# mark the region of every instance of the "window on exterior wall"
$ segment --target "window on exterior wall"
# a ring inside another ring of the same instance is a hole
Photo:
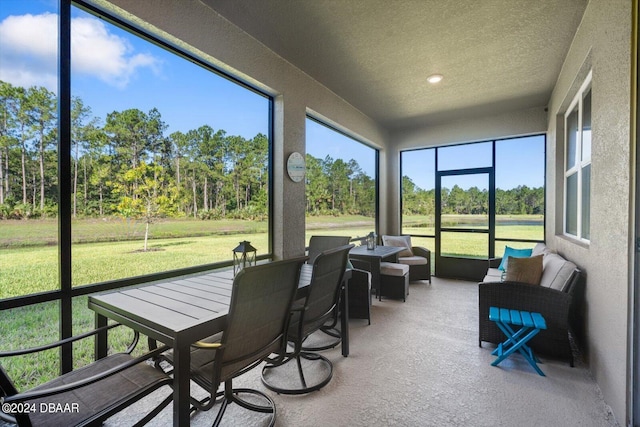
[[[59,275],[57,255],[58,234],[57,205],[58,188],[57,167],[58,148],[56,131],[57,127],[58,55],[58,1],[43,5],[38,2],[16,2],[2,2],[0,9],[0,103],[0,249],[1,253],[0,300],[59,288],[58,279]]]
[[[505,245],[516,247],[532,247],[532,243],[544,240],[545,135],[530,136],[432,148],[402,151],[401,158],[402,200],[402,233],[411,235],[416,242],[433,250],[439,238],[441,254],[445,256],[486,258],[490,248],[497,257],[503,253]],[[442,233],[438,234],[436,225],[438,208],[435,203],[437,182],[440,173],[440,224]],[[489,174],[492,169],[495,175],[494,189],[490,184]],[[495,225],[490,227],[490,211],[494,211]],[[492,191],[495,195],[495,205],[490,205]]]
[[[87,307],[87,293],[130,285],[145,280],[231,264],[232,250],[240,240],[249,240],[261,255],[270,255],[271,98],[215,70],[188,52],[176,50],[153,35],[129,26],[127,22],[84,3],[73,4],[68,12],[69,2],[33,1],[3,1],[0,11],[0,227],[0,249],[3,253],[0,277],[0,312],[12,314],[0,317],[0,348],[11,349],[54,341],[59,330],[77,333],[93,328],[94,314]],[[58,374],[58,350],[49,353],[55,362],[45,364],[28,380],[38,384]],[[71,94],[70,115],[70,130],[58,120],[58,91]],[[92,359],[90,347],[74,346],[74,366]],[[59,19],[70,19],[71,40],[60,43]],[[71,44],[70,70],[57,64],[70,58],[58,52],[58,44]],[[62,354],[63,366],[71,358]],[[36,384],[19,383],[18,388]]]
[[[591,175],[591,74],[590,73],[572,102],[565,116],[565,155],[564,192],[565,196],[564,205],[565,209],[564,216],[564,234],[589,242],[590,236],[590,197]]]
[[[500,256],[504,251],[505,245],[513,247],[531,248],[530,240],[544,241],[545,187],[545,149],[546,141],[544,136],[538,135],[496,141],[495,148],[496,202],[496,232],[495,255]],[[530,242],[519,242],[520,238]]]
[[[72,21],[72,71],[73,127],[72,150],[73,280],[75,285],[99,282],[229,260],[238,240],[248,240],[262,255],[270,253],[268,229],[269,98],[240,85],[141,37],[79,9],[74,9]],[[106,44],[111,47],[96,55],[94,45]],[[95,39],[84,42],[88,34]],[[121,67],[107,67],[115,62]]]
[[[412,245],[429,248],[434,248],[435,228],[435,148],[401,152],[401,171],[402,234],[412,235]]]
[[[230,260],[240,234],[263,254],[270,253],[268,229],[269,201],[270,98],[220,75],[205,65],[164,48],[80,8],[71,7],[71,153],[71,191],[73,286],[83,285]],[[4,279],[16,286],[1,286],[0,299],[59,289],[57,266],[58,207],[57,72],[58,11],[47,2],[12,2],[0,11],[2,35],[0,70],[2,127],[0,134],[8,142],[0,144],[0,238],[5,249],[11,249],[3,263]]]
[[[314,119],[307,117],[306,125],[306,241],[308,245],[310,236],[316,234],[349,236],[353,238],[362,237],[376,229],[377,199],[377,177],[378,151],[347,135]]]

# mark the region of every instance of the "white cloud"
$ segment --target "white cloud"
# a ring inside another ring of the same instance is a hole
[[[51,90],[57,90],[57,42],[58,15],[49,13],[38,15],[9,16],[0,23],[0,79],[21,86],[41,85]],[[149,54],[137,53],[126,39],[111,33],[103,21],[90,17],[72,18],[72,41],[71,52],[73,73],[93,76],[114,87],[123,88],[127,86],[137,71],[142,68],[148,68],[157,74],[161,61]]]

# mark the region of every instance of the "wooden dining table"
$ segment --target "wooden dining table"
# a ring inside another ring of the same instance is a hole
[[[192,343],[225,330],[233,282],[233,272],[229,270],[216,270],[208,272],[162,280],[134,287],[88,296],[88,307],[96,312],[96,324],[103,325],[110,319],[127,326],[153,339],[172,347],[174,351],[173,426],[188,426],[190,422],[190,347]],[[348,330],[348,294],[346,290],[350,275],[348,270],[343,281],[341,308],[341,339],[342,353],[345,357],[349,355]],[[101,346],[96,345],[96,359],[106,356],[106,344]],[[304,295],[308,282],[300,281],[298,296]]]

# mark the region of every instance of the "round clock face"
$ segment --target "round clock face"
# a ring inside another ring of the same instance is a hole
[[[302,181],[305,175],[305,169],[306,169],[304,156],[297,152],[293,152],[289,157],[287,163],[287,170],[288,174],[292,181],[297,182]]]

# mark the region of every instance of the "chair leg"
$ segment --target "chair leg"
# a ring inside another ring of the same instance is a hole
[[[320,389],[330,382],[333,372],[333,365],[327,358],[317,353],[305,352],[299,352],[279,364],[268,364],[263,367],[262,374],[262,382],[266,388],[279,394],[297,395],[309,393]],[[319,363],[324,365],[326,373],[320,375],[320,377],[311,379],[305,373],[302,363],[303,359]],[[297,384],[293,384],[291,380],[297,376]],[[290,363],[295,359],[295,367]]]
[[[317,346],[303,346],[301,350],[308,351],[320,351],[329,349],[334,348],[341,343],[341,338],[342,336],[340,330],[336,329],[335,324],[322,327],[318,330],[329,336],[334,338],[326,344]]]
[[[146,425],[152,419],[157,415],[171,402],[173,398],[172,393],[155,408],[144,417],[132,426],[135,427],[140,427]]]
[[[276,410],[275,403],[269,396],[262,392],[254,389],[242,388],[234,389],[232,385],[232,380],[226,380],[224,388],[224,398],[222,399],[221,406],[216,416],[213,426],[219,426],[222,420],[224,414],[227,408],[230,403],[235,403],[244,408],[251,411],[270,414],[269,423],[269,427],[275,426]],[[267,401],[267,405],[258,405],[247,401],[238,397],[241,393],[259,396]]]
[[[225,397],[222,402],[219,410],[214,421],[213,426],[219,426],[223,416],[229,403],[229,402]]]

